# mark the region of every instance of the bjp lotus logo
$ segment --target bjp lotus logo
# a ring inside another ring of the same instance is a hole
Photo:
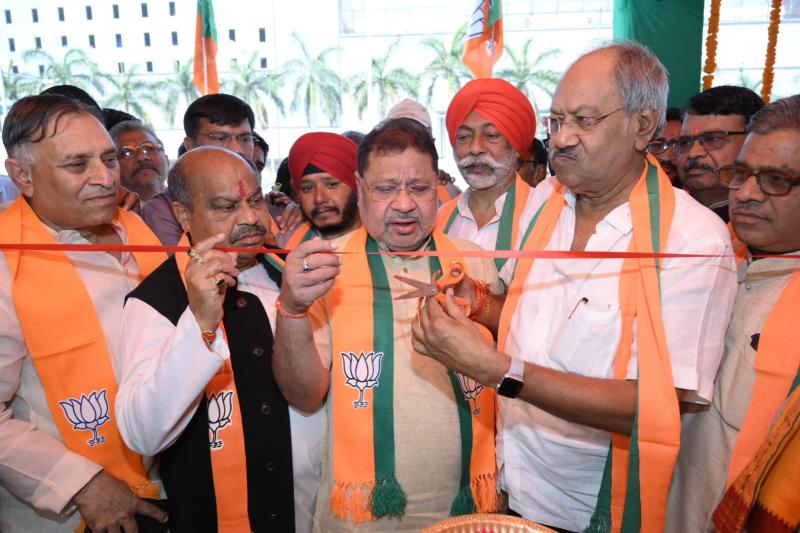
[[[110,420],[108,415],[109,407],[107,397],[107,389],[104,389],[99,392],[93,390],[88,397],[82,393],[80,399],[70,398],[59,403],[66,417],[73,426],[74,430],[88,430],[92,431],[93,437],[87,442],[91,447],[104,442],[107,438],[99,435],[98,428]]]
[[[359,395],[358,400],[352,402],[355,408],[367,408],[368,402],[364,400],[364,391],[368,388],[373,388],[379,385],[378,381],[381,371],[381,360],[383,356],[383,352],[370,352],[366,354],[362,351],[359,356],[352,352],[341,352],[344,373],[347,379],[346,384],[359,390]]]
[[[477,398],[484,388],[484,386],[475,380],[460,373],[456,373],[457,378],[462,392],[472,408],[472,413],[475,417],[480,413],[480,409],[477,404]]]
[[[223,391],[216,394],[211,394],[208,399],[208,422],[210,433],[210,447],[212,450],[222,448],[224,444],[223,440],[217,438],[218,431],[231,423],[231,417],[233,409],[232,402],[233,391]]]

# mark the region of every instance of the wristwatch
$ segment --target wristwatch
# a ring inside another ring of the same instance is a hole
[[[508,371],[496,388],[497,394],[510,398],[516,398],[523,388],[524,382],[524,369],[525,363],[523,360],[511,357],[511,363]]]

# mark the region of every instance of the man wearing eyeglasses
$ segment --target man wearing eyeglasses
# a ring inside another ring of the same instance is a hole
[[[621,525],[623,508],[626,520],[635,515],[643,531],[662,530],[669,485],[679,446],[681,405],[709,403],[736,284],[729,235],[722,221],[675,187],[645,149],[664,120],[668,88],[666,70],[654,55],[638,43],[626,42],[605,46],[578,59],[559,82],[545,127],[550,135],[550,160],[556,174],[534,188],[521,220],[519,248],[528,253],[573,251],[568,257],[524,259],[507,263],[501,274],[509,289],[504,303],[491,296],[489,309],[498,308],[498,350],[478,344],[479,333],[450,300],[445,306],[429,299],[414,330],[414,348],[499,392],[498,454],[502,467],[501,484],[508,492],[510,510],[540,523],[569,531],[618,529]],[[654,252],[703,253],[713,257],[654,259]],[[615,251],[649,254],[648,259],[604,256]],[[575,252],[595,252],[599,257],[581,257]]]
[[[738,238],[746,244],[749,253],[739,266],[739,285],[732,318],[725,340],[725,352],[715,383],[712,405],[707,411],[685,415],[682,449],[671,493],[669,519],[669,531],[708,531],[713,529],[712,513],[726,490],[752,458],[785,400],[800,381],[800,336],[795,316],[800,302],[800,259],[779,256],[800,253],[800,94],[770,103],[752,116],[741,151],[731,163],[719,169],[720,182],[729,190],[731,222]],[[792,490],[797,495],[796,483]]]
[[[746,125],[752,115],[764,105],[762,99],[750,89],[734,86],[719,86],[707,90],[692,97],[687,104],[679,138],[674,142],[674,150],[677,154],[678,175],[688,191],[695,199],[713,211],[728,223],[728,190],[720,182],[717,169],[734,161],[744,141]]]
[[[419,309],[419,298],[398,298],[414,289],[396,276],[428,283],[439,269],[449,275],[454,262],[486,291],[501,291],[494,264],[487,258],[455,257],[459,250],[477,250],[476,246],[433,231],[437,207],[438,155],[430,134],[417,121],[402,118],[386,120],[369,133],[359,146],[357,190],[362,227],[332,241],[315,239],[302,243],[287,256],[279,303],[273,371],[288,402],[303,411],[316,410],[327,398],[328,438],[314,524],[317,532],[414,532],[451,514],[495,511],[497,504],[494,446],[494,392],[463,380],[442,365],[420,355],[411,347],[411,329]],[[484,306],[477,306],[472,282],[466,278],[456,287],[480,314]],[[436,250],[450,253],[437,258],[413,253]]]
[[[151,127],[145,125],[139,120],[129,120],[118,123],[109,132],[118,149],[118,159],[120,167],[120,176],[122,186],[137,193],[142,201],[148,201],[157,194],[164,190],[169,161],[162,144]]]
[[[676,163],[677,153],[675,149],[675,142],[680,135],[683,118],[683,111],[679,108],[672,107],[667,109],[666,114],[666,122],[663,129],[657,138],[652,141],[648,146],[647,151],[655,156],[662,168],[669,177],[674,186],[683,187],[679,179]]]

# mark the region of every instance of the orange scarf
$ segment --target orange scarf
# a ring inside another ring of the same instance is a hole
[[[800,331],[794,319],[800,300],[800,271],[793,274],[768,316],[761,331],[754,363],[755,376],[750,403],[733,449],[728,472],[727,487],[731,486],[744,467],[753,457],[760,444],[766,436],[777,411],[788,395],[800,365]]]
[[[500,215],[498,232],[494,250],[512,250],[517,245],[518,229],[520,217],[525,207],[532,188],[517,173],[513,182],[506,194],[503,209]],[[463,194],[463,192],[445,204],[439,209],[437,216],[436,229],[444,233],[448,233],[458,213],[458,203]],[[498,272],[503,266],[508,258],[495,258],[495,262]]]
[[[207,385],[205,391],[208,409],[210,454],[217,514],[217,530],[221,533],[250,533],[251,529],[248,511],[248,499],[245,445],[241,415],[230,356]],[[188,254],[178,253],[175,256],[181,279],[186,287],[185,272],[190,260]],[[189,246],[188,234],[184,234],[177,246]],[[224,326],[221,322],[219,325],[227,343],[227,337]],[[224,439],[221,432],[225,428]]]
[[[141,496],[159,498],[159,488],[149,482],[140,456],[128,449],[120,436],[114,414],[117,385],[104,335],[91,299],[75,267],[62,251],[24,251],[6,250],[5,255],[12,278],[12,297],[25,341],[44,391],[53,420],[66,447],[101,465],[108,473],[124,481]],[[20,197],[0,215],[0,227],[8,241],[26,244],[57,244],[24,198]],[[125,211],[117,211],[117,219],[125,229],[130,243],[159,246],[159,241],[138,217]],[[144,278],[166,258],[165,253],[134,253],[140,278]]]
[[[607,517],[600,517],[597,526],[602,530],[609,526],[614,531],[660,531],[664,526],[668,490],[679,447],[680,419],[661,313],[660,290],[657,261],[652,258],[625,258],[620,275],[620,310],[622,318],[621,336],[614,363],[615,379],[624,379],[634,340],[634,320],[636,320],[638,361],[637,414],[631,436],[612,433],[611,457],[598,498],[598,512],[605,504]],[[673,217],[675,201],[672,187],[668,178],[648,154],[644,171],[629,197],[633,233],[628,252],[658,252],[666,244]],[[563,185],[559,183],[532,221],[522,248],[527,251],[537,251],[546,249],[566,202],[563,196]],[[503,351],[510,327],[534,259],[520,259],[510,286],[499,325],[498,346]],[[627,490],[631,483],[634,490],[629,495]],[[610,503],[607,498],[610,489]]]
[[[796,531],[800,523],[800,387],[796,387],[788,399],[781,415],[758,449],[753,458],[743,469],[729,489],[713,515],[714,524],[720,533],[738,533],[746,530],[755,533],[790,533]]]
[[[341,270],[332,290],[332,308],[330,312],[333,335],[332,391],[333,473],[333,488],[330,500],[330,512],[341,519],[361,523],[385,516],[403,516],[406,497],[395,476],[393,393],[394,358],[394,324],[392,303],[387,274],[381,256],[369,252],[377,251],[377,246],[362,227],[348,241]],[[497,507],[496,472],[494,449],[495,394],[493,390],[458,383],[463,378],[448,370],[454,390],[461,432],[461,488],[451,508],[451,514],[494,511]],[[436,231],[432,236],[436,249],[446,251],[456,250],[450,240]],[[449,256],[441,262],[465,262]],[[367,321],[353,317],[371,317]]]
[[[314,234],[313,229],[308,222],[304,222],[299,226],[298,226],[284,247],[288,250],[292,250],[301,244],[301,243],[311,239]]]

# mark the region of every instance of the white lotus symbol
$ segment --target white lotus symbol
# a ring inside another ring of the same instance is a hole
[[[364,408],[368,406],[368,402],[364,400],[364,392],[366,388],[373,388],[379,385],[378,381],[381,371],[381,360],[383,356],[383,352],[370,352],[366,354],[362,351],[359,356],[352,352],[341,352],[344,373],[347,379],[346,384],[359,390],[359,399],[353,402],[354,408]]]
[[[233,391],[222,391],[216,394],[211,394],[208,398],[208,422],[210,433],[210,449],[219,449],[223,447],[224,441],[216,439],[218,431],[231,423],[231,417],[233,409],[232,402]]]
[[[456,373],[459,384],[465,397],[472,406],[472,414],[476,416],[480,413],[480,409],[477,405],[477,398],[484,388],[484,386],[475,380],[460,373]]]
[[[69,398],[65,401],[60,401],[59,403],[66,417],[76,430],[92,430],[93,436],[88,442],[90,447],[104,442],[106,438],[98,434],[99,427],[110,420],[108,415],[109,407],[107,397],[107,389],[104,389],[99,392],[95,391],[91,392],[89,396],[82,394],[80,400],[73,398]]]

